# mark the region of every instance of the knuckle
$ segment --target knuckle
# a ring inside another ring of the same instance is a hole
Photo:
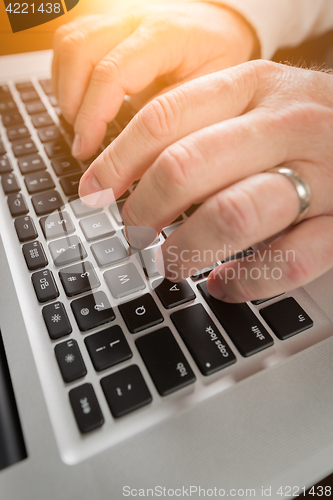
[[[60,43],[59,51],[62,56],[67,58],[71,58],[76,56],[81,51],[86,39],[85,34],[81,31],[75,31],[70,33],[63,37]]]
[[[192,155],[186,147],[178,143],[166,149],[159,157],[152,169],[153,178],[158,189],[164,193],[168,190],[175,195],[188,189],[191,173],[191,166],[193,162]]]
[[[91,81],[98,84],[109,84],[114,81],[119,79],[120,70],[117,64],[114,60],[108,59],[109,60],[104,59],[97,64],[92,72]]]
[[[127,169],[124,164],[120,159],[117,153],[117,151],[113,143],[112,143],[103,151],[102,156],[103,160],[103,164],[106,165],[106,169],[110,174],[110,185],[114,184],[122,184],[131,180]]]
[[[157,139],[162,139],[171,136],[173,132],[177,122],[176,107],[173,105],[172,100],[165,96],[157,97],[144,107],[138,115],[139,127],[146,132],[149,138]]]

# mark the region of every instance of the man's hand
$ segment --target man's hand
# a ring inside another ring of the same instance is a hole
[[[97,149],[104,137],[107,123],[115,117],[122,103],[125,94],[136,94],[143,90],[158,77],[164,75],[168,86],[180,83],[185,79],[189,79],[232,66],[249,60],[256,44],[256,38],[252,30],[243,18],[231,10],[207,3],[195,2],[191,4],[182,4],[163,7],[150,7],[146,10],[141,9],[120,17],[94,16],[83,18],[62,27],[56,32],[54,44],[53,77],[53,88],[64,116],[73,126],[76,134],[72,153],[79,159],[89,158]]]
[[[191,81],[153,100],[142,109],[123,132],[93,163],[81,179],[80,195],[84,196],[111,187],[116,198],[126,190],[135,179],[142,179],[125,204],[122,213],[125,226],[148,226],[159,231],[192,204],[204,202],[162,245],[165,274],[170,280],[180,281],[200,269],[228,256],[223,251],[236,252],[284,231],[298,217],[299,199],[293,183],[280,174],[264,172],[277,165],[294,169],[306,180],[312,191],[310,208],[304,221],[285,232],[270,245],[244,260],[227,262],[213,271],[208,280],[209,291],[219,299],[240,302],[272,296],[305,284],[333,266],[333,142],[333,75],[295,68],[263,61],[254,61]],[[156,262],[161,267],[163,262],[161,252]]]

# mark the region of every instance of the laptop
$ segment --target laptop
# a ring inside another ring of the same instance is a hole
[[[268,300],[239,305],[227,305],[214,300],[206,290],[208,268],[177,285],[164,281],[153,264],[157,247],[196,209],[191,206],[143,252],[128,246],[121,217],[122,204],[135,185],[120,199],[99,210],[88,209],[77,197],[78,180],[91,161],[77,162],[69,155],[73,132],[60,115],[50,85],[51,51],[3,56],[0,60],[1,161],[0,214],[0,323],[2,343],[0,347],[0,465],[0,500],[100,500],[139,497],[251,497],[290,498],[300,494],[333,471],[333,270],[305,287]],[[109,126],[102,148],[112,141],[136,112],[126,100],[118,116]]]

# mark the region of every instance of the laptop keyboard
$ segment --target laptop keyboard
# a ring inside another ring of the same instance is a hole
[[[31,282],[31,293],[35,294],[34,305],[38,315],[43,318],[43,336],[49,340],[47,359],[58,366],[56,385],[64,394],[79,433],[93,436],[107,425],[111,433],[115,432],[113,424],[128,414],[140,415],[144,408],[159,412],[154,403],[158,398],[166,402],[172,393],[178,393],[188,399],[197,391],[204,391],[211,377],[213,385],[224,378],[237,377],[237,365],[251,364],[251,373],[262,369],[263,350],[273,356],[292,337],[313,327],[313,321],[295,298],[284,295],[251,304],[228,304],[217,301],[208,293],[205,279],[216,264],[198,272],[185,282],[174,284],[160,277],[154,262],[157,247],[198,207],[192,206],[161,234],[151,247],[137,253],[130,248],[124,236],[121,211],[126,198],[136,188],[137,182],[116,202],[103,209],[90,209],[81,202],[77,194],[80,177],[92,160],[80,163],[70,155],[70,146],[74,136],[72,128],[61,115],[48,78],[0,85],[1,136],[0,145],[0,171],[2,188],[18,244],[22,249],[23,256],[19,265],[26,265]],[[109,126],[101,148],[106,147],[121,131],[135,114],[129,103],[125,100],[118,116]]]

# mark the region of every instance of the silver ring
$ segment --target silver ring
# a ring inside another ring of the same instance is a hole
[[[300,204],[299,214],[298,215],[291,225],[295,225],[301,222],[304,218],[309,209],[311,196],[311,191],[309,186],[305,180],[295,171],[289,168],[285,167],[273,167],[265,172],[272,173],[276,173],[280,174],[284,176],[291,181],[297,192],[299,198]]]

